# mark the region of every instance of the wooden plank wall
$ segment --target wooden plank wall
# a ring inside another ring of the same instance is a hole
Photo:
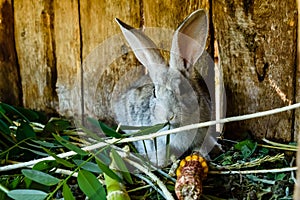
[[[213,9],[214,33],[220,44],[222,64],[224,73],[224,80],[226,84],[228,105],[227,112],[229,116],[239,115],[267,110],[288,105],[295,102],[296,56],[296,38],[297,16],[296,3],[294,0],[282,1],[251,1],[246,5],[241,1],[233,1],[219,0],[214,3]],[[228,129],[232,130],[233,126],[239,134],[244,131],[251,130],[258,137],[264,137],[276,139],[284,139],[288,141],[293,140],[293,123],[294,111],[290,111],[261,118],[229,124]]]
[[[112,1],[82,0],[73,1],[45,0],[39,1],[13,0],[0,0],[0,77],[0,100],[6,102],[48,112],[58,112],[63,115],[71,116],[84,114],[99,117],[109,115],[109,105],[102,105],[103,102],[109,102],[111,98],[110,92],[117,82],[137,61],[131,53],[127,53],[130,48],[120,36],[120,30],[113,19],[117,17],[135,27],[160,27],[174,30],[187,15],[196,9],[203,8],[209,13],[210,25],[210,39],[208,43],[209,50],[214,39],[218,40],[219,44],[228,104],[228,116],[240,115],[284,106],[294,102],[299,96],[298,88],[299,84],[299,71],[296,67],[296,39],[297,17],[295,1],[242,1],[234,0],[230,1],[220,0],[213,1],[203,0],[181,1],[177,0],[151,1],[135,0],[131,1],[119,0]],[[228,124],[226,130],[232,135],[250,131],[259,138],[266,137],[286,141],[292,141],[298,131],[299,117],[297,112],[290,111],[272,116],[235,123]],[[114,53],[122,55],[118,59],[110,60]],[[109,64],[108,68],[103,69],[103,63]],[[164,45],[164,41],[159,41],[159,45]],[[160,40],[160,36],[155,39]]]
[[[21,87],[20,77],[19,72],[19,66],[15,49],[14,32],[14,15],[12,6],[11,1],[1,0],[0,3],[0,78],[1,76],[0,83],[0,101],[11,103],[15,105],[20,105],[22,100]]]

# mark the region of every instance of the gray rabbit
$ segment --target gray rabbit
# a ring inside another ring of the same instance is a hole
[[[124,83],[126,89],[114,94],[112,100],[112,108],[117,122],[123,125],[134,126],[151,126],[157,124],[166,123],[168,124],[163,130],[175,128],[181,126],[210,120],[211,116],[211,102],[208,90],[201,76],[194,66],[202,55],[205,48],[208,32],[208,20],[205,10],[197,10],[188,16],[178,28],[174,34],[171,47],[169,64],[163,57],[155,43],[140,30],[131,27],[118,19],[116,19],[126,39],[140,63],[146,68],[148,73],[140,78],[129,83]],[[186,151],[190,149],[195,150],[199,149],[208,130],[205,128],[198,130],[193,130],[183,133],[172,134],[169,138],[165,135],[152,140],[133,142],[138,152],[146,157],[155,165],[161,166],[169,162],[168,154],[172,154],[179,156]]]

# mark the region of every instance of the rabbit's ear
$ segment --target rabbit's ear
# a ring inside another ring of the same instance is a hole
[[[184,21],[178,28],[175,32],[173,38],[171,50],[170,63],[170,67],[176,68],[187,75],[189,75],[190,69],[197,61],[202,54],[205,48],[208,32],[208,21],[206,13],[204,10],[197,10],[187,17]]]
[[[116,18],[116,22],[118,23],[120,27],[122,32],[133,51],[138,60],[148,69],[150,76],[153,82],[154,81],[159,80],[160,74],[162,74],[162,69],[163,71],[167,69],[166,64],[166,63],[160,52],[158,48],[150,38],[144,34],[141,30],[137,29],[135,29]]]

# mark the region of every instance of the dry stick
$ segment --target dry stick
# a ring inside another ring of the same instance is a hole
[[[297,150],[297,146],[284,144],[279,143],[271,141],[265,138],[263,138],[262,141],[264,141],[266,143],[271,145],[275,147],[290,149],[291,151],[293,150]]]
[[[270,115],[275,114],[286,111],[298,108],[300,107],[300,103],[296,103],[291,105],[266,111],[250,114],[239,116],[231,117],[219,120],[205,122],[201,123],[193,124],[173,129],[161,132],[154,133],[146,135],[123,139],[122,142],[130,142],[142,140],[151,140],[157,137],[171,134],[184,131],[201,128],[218,124],[226,123],[230,122],[239,121],[256,118]],[[117,139],[113,139],[111,140],[107,140],[108,143],[115,142],[117,141]]]
[[[271,110],[245,115],[233,117],[231,117],[219,120],[214,121],[210,121],[196,124],[189,125],[178,128],[165,131],[161,132],[154,133],[147,135],[133,137],[129,138],[125,138],[121,140],[119,139],[111,139],[107,140],[104,142],[100,142],[96,144],[82,148],[83,150],[88,151],[89,151],[100,148],[108,144],[117,143],[123,143],[137,141],[142,140],[153,139],[157,137],[166,135],[179,132],[205,127],[222,123],[245,120],[274,114],[290,110],[295,109],[300,107],[300,103],[296,103],[296,104],[291,105],[280,108],[278,108]],[[54,160],[54,158],[50,156],[45,158],[44,158],[16,164],[0,167],[0,172],[2,171],[6,171],[19,168],[31,166],[41,161],[50,160]],[[71,151],[64,153],[56,155],[62,158],[63,158],[71,156],[76,155],[76,153],[72,151]]]
[[[217,40],[215,38],[214,45],[214,59],[215,83],[215,119],[218,120],[223,119],[221,118],[225,117],[225,113],[223,112],[224,104],[224,95],[225,91],[223,81],[221,63],[219,51],[218,44]],[[222,133],[224,124],[217,124],[216,127],[216,132]]]
[[[284,168],[273,169],[257,170],[250,170],[238,171],[240,170],[234,171],[209,171],[209,174],[250,174],[267,173],[275,173],[286,172],[293,171],[297,170],[297,167],[288,167]]]
[[[294,175],[295,175],[293,171],[291,171],[291,176],[290,174],[292,181],[293,179],[294,184],[298,183],[297,182],[297,181]],[[295,161],[296,160],[295,157],[292,157],[292,159],[290,163],[289,162],[290,166],[293,166],[293,164]],[[296,166],[297,166],[297,165],[296,164]]]

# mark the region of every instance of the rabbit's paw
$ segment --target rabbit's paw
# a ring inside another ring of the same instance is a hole
[[[202,181],[206,178],[208,171],[208,166],[205,159],[197,154],[193,154],[189,156],[188,156],[180,162],[179,166],[176,171],[177,179],[175,186],[175,190],[177,198],[180,200],[188,199],[195,200],[199,199],[202,193]]]

